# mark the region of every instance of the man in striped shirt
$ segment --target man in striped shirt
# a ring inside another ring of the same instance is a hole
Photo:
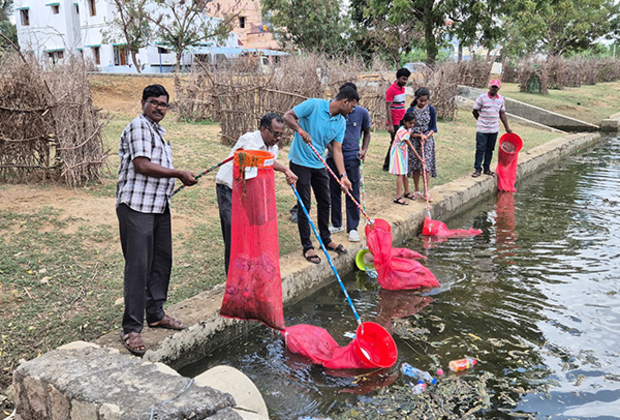
[[[170,145],[164,138],[165,130],[158,124],[165,117],[170,96],[162,85],[150,85],[144,89],[142,99],[143,113],[128,124],[122,134],[119,147],[120,165],[116,195],[117,199],[116,205],[122,249],[125,261],[124,280],[124,296],[125,308],[122,323],[121,340],[128,350],[137,355],[143,355],[146,350],[141,337],[145,313],[150,328],[184,329],[183,323],[165,314],[162,306],[166,302],[172,264],[172,250],[170,202],[176,178],[180,179],[185,186],[197,184],[193,172],[174,169]]]
[[[477,121],[475,164],[474,163],[475,170],[472,174],[472,177],[479,177],[484,169],[484,174],[492,176],[496,174],[490,168],[491,161],[499,130],[499,120],[501,119],[507,133],[513,132],[509,127],[506,115],[504,98],[498,94],[501,84],[499,80],[495,79],[490,82],[490,87],[488,92],[481,95],[476,99],[472,112]]]

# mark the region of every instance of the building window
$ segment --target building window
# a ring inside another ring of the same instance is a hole
[[[100,65],[101,64],[100,55],[100,48],[98,47],[92,47],[92,52],[94,60],[96,65]]]
[[[114,65],[117,66],[123,66],[127,65],[127,58],[128,52],[127,48],[123,47],[115,47],[114,50]]]
[[[158,54],[167,54],[171,52],[168,49],[160,47],[158,47]]]
[[[20,11],[21,25],[24,26],[29,26],[29,10],[27,9],[23,9],[21,10]]]
[[[245,29],[246,23],[246,18],[244,17],[239,17],[239,27],[243,29],[244,27]]]
[[[48,57],[49,55],[50,60],[54,65],[58,63],[64,56],[64,52],[62,51],[50,51],[52,52],[48,52]]]
[[[76,14],[80,15],[79,14],[79,5],[77,4],[75,4],[75,8]]]
[[[90,16],[96,16],[96,9],[95,0],[88,0],[88,1]]]
[[[59,5],[53,5],[51,6],[53,14],[59,14]]]

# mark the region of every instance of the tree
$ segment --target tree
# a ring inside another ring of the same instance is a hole
[[[147,14],[146,18],[155,25],[157,37],[165,44],[169,45],[176,54],[177,67],[180,67],[182,56],[188,47],[199,45],[210,40],[215,39],[220,42],[227,38],[232,30],[232,24],[238,18],[238,13],[229,12],[235,9],[238,3],[232,6],[229,11],[223,11],[221,5],[207,0],[153,0],[156,7],[154,12]],[[214,16],[223,16],[218,19]]]
[[[586,50],[592,47],[598,38],[611,35],[618,27],[618,18],[619,6],[615,4],[613,0],[541,0],[534,2],[527,0],[518,0],[512,3],[510,17],[505,24],[510,34],[518,32],[519,36],[514,38],[510,37],[506,38],[506,49],[514,54],[523,55],[523,53],[545,53],[551,56],[563,55],[568,52],[578,52]]]
[[[129,50],[135,67],[138,73],[142,72],[136,56],[141,48],[147,45],[151,37],[152,29],[150,22],[146,18],[148,14],[147,3],[150,0],[114,0],[116,11],[114,19],[108,23],[108,29],[104,33],[104,39],[108,42],[112,41],[121,37],[125,40],[126,45]]]
[[[18,41],[17,38],[17,33],[16,26],[10,22],[9,17],[13,11],[13,0],[0,0],[0,32],[16,45]],[[0,49],[4,49],[10,45],[4,38],[0,37]]]
[[[262,9],[264,17],[270,20],[274,28],[274,34],[284,48],[290,45],[309,51],[322,52],[333,55],[347,51],[349,47],[348,41],[350,37],[351,23],[348,14],[343,12],[344,8],[342,0],[261,0]]]

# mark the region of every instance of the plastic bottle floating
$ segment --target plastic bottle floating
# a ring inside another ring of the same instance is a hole
[[[454,360],[449,362],[449,367],[451,371],[456,372],[472,368],[473,367],[477,364],[477,360],[470,358],[463,358],[465,359]]]
[[[423,381],[418,381],[418,383],[414,386],[412,388],[412,392],[415,396],[416,395],[423,393],[426,389],[426,385],[427,386]]]
[[[434,378],[427,372],[413,367],[407,363],[403,363],[401,366],[401,372],[405,375],[433,385],[438,381]]]

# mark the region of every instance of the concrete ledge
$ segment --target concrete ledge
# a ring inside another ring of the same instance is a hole
[[[231,395],[206,386],[193,383],[162,363],[151,363],[143,360],[83,343],[49,352],[18,367],[14,373],[13,384],[15,388],[16,419],[25,420],[140,420],[148,418],[152,410],[158,414],[156,418],[177,419],[192,418],[201,419],[242,420],[241,416],[234,410],[235,400]]]
[[[619,130],[620,124],[620,113],[615,113],[617,114],[614,114],[608,118],[601,121],[601,131],[610,132],[616,132]]]
[[[564,131],[581,132],[590,132],[599,131],[599,126],[575,119],[522,102],[504,96],[506,105],[506,111],[512,114],[520,117],[529,120]],[[486,92],[483,90],[466,86],[459,86],[459,95],[474,101],[480,94]]]
[[[219,310],[223,296],[224,285],[220,285],[212,290],[204,292],[168,308],[170,313],[181,318],[190,328],[180,332],[174,332],[145,328],[143,338],[147,346],[146,360],[164,362],[175,368],[179,368],[191,362],[198,360],[232,339],[256,326],[256,322],[230,320],[219,316]],[[433,218],[440,220],[471,207],[484,198],[496,192],[497,180],[491,177],[464,177],[449,183],[432,189],[433,202],[431,208]],[[309,264],[303,258],[300,251],[281,257],[281,271],[283,282],[283,295],[285,304],[290,304],[307,296],[324,286],[334,282],[334,276],[327,262],[316,265]],[[583,133],[559,138],[519,156],[518,178],[521,179],[551,164],[561,158],[596,142],[601,136],[597,133]],[[368,214],[387,219],[392,225],[394,244],[420,232],[426,213],[425,204],[413,201],[410,206],[394,206],[387,208],[368,207]],[[343,274],[353,270],[355,255],[365,247],[365,241],[348,245],[349,254],[333,257],[335,267]],[[116,333],[110,333],[97,340],[98,344],[116,348],[126,353]],[[346,234],[336,234],[334,240],[346,242]]]
[[[510,122],[515,122],[520,124],[526,126],[549,132],[565,134],[567,132],[552,127],[529,120],[507,112],[506,114]],[[456,99],[457,108],[468,111],[471,114],[472,109],[473,111],[474,100],[469,99],[461,96],[457,96]]]

